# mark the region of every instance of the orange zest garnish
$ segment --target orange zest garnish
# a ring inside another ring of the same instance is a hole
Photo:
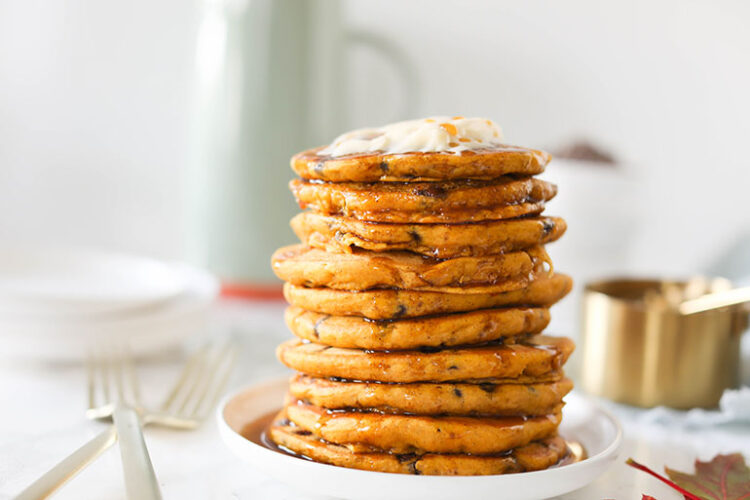
[[[463,137],[458,139],[460,143],[461,142],[470,142],[470,139],[468,138]]]
[[[451,147],[457,147],[459,144],[455,142],[450,142],[449,145]]]
[[[446,123],[441,123],[440,126],[450,134],[453,135],[457,135],[457,131],[456,127],[452,124]]]
[[[451,118],[453,119],[451,120],[457,120],[465,118],[462,116],[455,116]]]
[[[435,120],[431,119],[425,119],[425,122],[430,123],[435,123]]]

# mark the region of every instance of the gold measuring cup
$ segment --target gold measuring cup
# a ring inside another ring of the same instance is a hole
[[[628,279],[605,280],[588,284],[584,290],[582,334],[583,354],[582,385],[587,392],[619,402],[645,407],[664,405],[681,409],[717,406],[724,389],[737,386],[739,382],[740,336],[748,327],[748,309],[741,303],[750,301],[750,288],[733,289],[727,280],[695,278],[686,282]]]

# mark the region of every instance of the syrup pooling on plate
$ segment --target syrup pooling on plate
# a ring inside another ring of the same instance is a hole
[[[311,461],[316,461],[311,458],[300,453],[295,452],[283,446],[276,444],[270,437],[271,427],[275,424],[279,424],[276,418],[279,414],[279,410],[275,410],[265,414],[253,421],[246,424],[241,431],[241,435],[250,441],[256,444],[278,453],[299,459]],[[563,457],[550,467],[560,467],[579,462],[588,458],[588,454],[581,443],[573,440],[565,440],[566,446],[566,450]],[[418,455],[411,454],[394,455],[400,460],[418,458]],[[486,456],[495,458],[508,456],[513,450],[507,452]],[[369,450],[359,450],[365,454]]]
[[[240,433],[243,437],[253,443],[264,447],[278,453],[290,456],[295,458],[313,461],[312,459],[296,453],[282,446],[275,443],[270,437],[270,429],[281,409],[277,409],[263,415],[255,420],[248,423],[243,427]]]

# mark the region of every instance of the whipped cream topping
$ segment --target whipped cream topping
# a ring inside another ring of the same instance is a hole
[[[463,151],[501,145],[502,131],[491,119],[457,117],[435,117],[399,122],[376,128],[359,129],[343,134],[335,139],[329,146],[318,152],[318,155],[336,157],[356,154],[371,153],[395,154],[413,152],[441,152],[457,154]]]

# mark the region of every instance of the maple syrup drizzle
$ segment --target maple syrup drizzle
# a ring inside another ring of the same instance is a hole
[[[250,422],[244,426],[240,433],[244,437],[250,441],[273,451],[287,455],[296,458],[311,461],[315,461],[308,457],[301,455],[275,443],[270,439],[269,432],[271,426],[275,418],[280,410],[273,410]],[[585,448],[580,442],[566,439],[568,453],[556,464],[549,468],[555,468],[579,462],[588,458],[588,454]]]

